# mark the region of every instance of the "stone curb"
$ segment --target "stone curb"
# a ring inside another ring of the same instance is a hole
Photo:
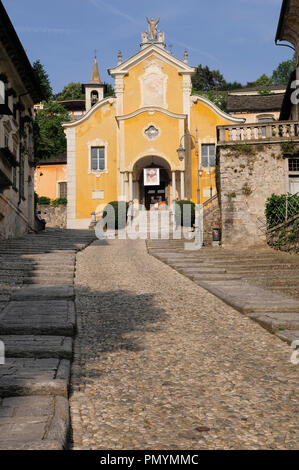
[[[242,299],[242,295],[237,299],[229,294],[217,288],[217,284],[220,282],[228,287],[233,286],[234,281],[237,283],[242,282],[245,286],[245,282],[239,279],[231,279],[225,275],[225,279],[211,280],[208,283],[197,278],[194,272],[203,273],[201,269],[196,270],[192,267],[185,270],[182,266],[176,267],[174,258],[171,262],[166,257],[160,256],[160,252],[156,255],[154,250],[148,248],[148,253],[159,261],[167,265],[182,275],[190,279],[198,285],[217,297],[231,307],[255,321],[266,330],[280,338],[281,340],[290,344],[295,340],[299,340],[299,302],[287,297],[287,304],[278,306],[272,305],[258,305],[258,300],[255,298],[254,304]],[[257,290],[260,288],[252,287],[253,289]],[[252,286],[248,282],[248,287]],[[178,256],[181,260],[181,255]],[[186,265],[189,263],[186,260]],[[292,318],[286,318],[292,316]]]

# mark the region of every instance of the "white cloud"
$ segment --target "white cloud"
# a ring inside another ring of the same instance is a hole
[[[119,16],[128,20],[129,22],[140,25],[142,23],[139,21],[110,4],[105,2],[102,0],[89,0],[91,4],[98,8],[102,10],[102,7],[104,7],[108,10],[110,10],[114,15]]]

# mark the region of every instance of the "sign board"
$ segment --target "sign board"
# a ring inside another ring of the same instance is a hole
[[[158,168],[145,168],[144,171],[144,186],[159,186],[160,184],[160,169]]]

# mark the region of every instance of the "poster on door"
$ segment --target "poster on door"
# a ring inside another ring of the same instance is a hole
[[[159,186],[160,184],[160,169],[158,168],[145,168],[144,171],[144,186]]]

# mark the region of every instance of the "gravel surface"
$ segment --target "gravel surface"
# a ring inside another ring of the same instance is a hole
[[[78,329],[72,375],[71,411],[74,449],[298,449],[298,375],[299,367],[290,363],[291,350],[288,345],[189,280],[148,254],[144,241],[110,240],[96,242],[77,256],[76,288],[77,294]]]

